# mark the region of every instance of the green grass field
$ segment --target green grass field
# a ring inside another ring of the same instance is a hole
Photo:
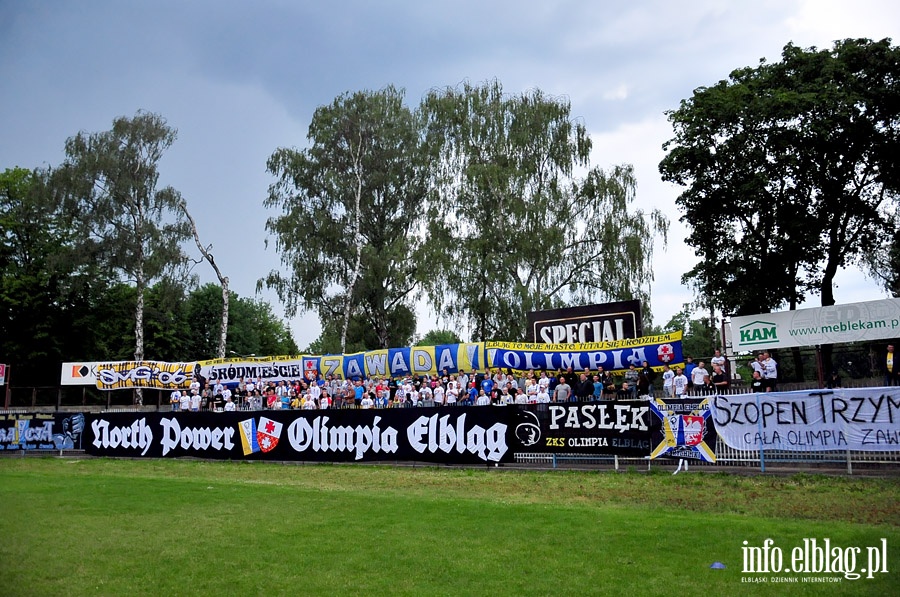
[[[308,595],[670,595],[896,594],[900,575],[900,480],[813,476],[774,477],[700,473],[529,472],[504,470],[317,465],[303,466],[221,462],[87,459],[1,458],[0,463],[0,594],[5,595]],[[871,578],[830,584],[778,584],[770,573],[766,584],[742,583],[742,541],[757,546],[771,537],[790,563],[790,552],[806,538],[829,538],[833,546],[863,546],[857,569],[865,566],[865,548],[887,540],[888,573]],[[714,560],[726,564],[724,571],[708,568]]]

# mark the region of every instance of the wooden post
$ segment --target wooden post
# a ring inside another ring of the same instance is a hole
[[[825,388],[825,380],[824,367],[821,349],[820,345],[815,345],[816,354],[817,372],[818,382],[819,388]]]
[[[9,410],[11,399],[11,365],[7,365],[5,369],[6,370],[5,377],[5,403],[4,408]]]

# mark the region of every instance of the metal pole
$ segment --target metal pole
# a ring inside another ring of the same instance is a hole
[[[757,410],[758,425],[759,443],[758,442],[761,472],[765,473],[764,447],[762,421],[760,399],[758,391],[755,395]]]

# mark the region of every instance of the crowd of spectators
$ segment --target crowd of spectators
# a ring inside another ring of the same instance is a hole
[[[236,383],[226,384],[195,379],[188,390],[171,392],[172,410],[210,411],[354,408],[398,408],[422,406],[471,406],[581,402],[600,400],[649,398],[657,394],[667,397],[713,394],[727,389],[730,383],[725,359],[718,350],[710,360],[711,372],[703,361],[696,364],[688,357],[684,369],[664,367],[660,383],[654,384],[657,374],[645,360],[640,368],[633,364],[617,376],[602,368],[577,372],[570,367],[565,371],[530,371],[517,373],[500,370],[452,374],[445,370],[439,375],[408,376],[399,378],[375,377],[360,379],[343,379],[330,375],[323,377],[312,372],[309,378],[278,382],[242,378]],[[766,362],[760,354],[760,366],[766,374]],[[764,388],[774,390],[774,381]]]

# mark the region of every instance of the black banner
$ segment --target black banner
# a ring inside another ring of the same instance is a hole
[[[520,407],[518,421],[515,428],[518,452],[613,454],[632,456],[646,456],[650,455],[652,431],[661,424],[652,416],[648,401],[605,401],[586,403],[543,404]]]
[[[416,408],[285,411],[123,413],[0,414],[0,450],[83,449],[90,455],[121,457],[191,457],[217,459],[295,461],[421,461],[454,464],[486,464],[512,461],[514,453],[577,453],[702,459],[715,462],[715,433],[706,398],[680,400],[608,401],[499,407]]]
[[[297,461],[420,461],[467,464],[508,462],[512,459],[513,430],[516,408],[472,407],[468,408],[412,408],[377,410],[256,411],[224,413],[112,413],[87,415],[84,444],[87,453],[99,456],[134,457],[175,457],[184,456],[219,459]]]
[[[558,344],[603,342],[643,337],[640,300],[632,300],[541,311],[527,313],[526,342]]]
[[[0,451],[21,450],[45,450],[82,449],[82,434],[85,424],[85,416],[81,413],[9,413],[0,415]]]

